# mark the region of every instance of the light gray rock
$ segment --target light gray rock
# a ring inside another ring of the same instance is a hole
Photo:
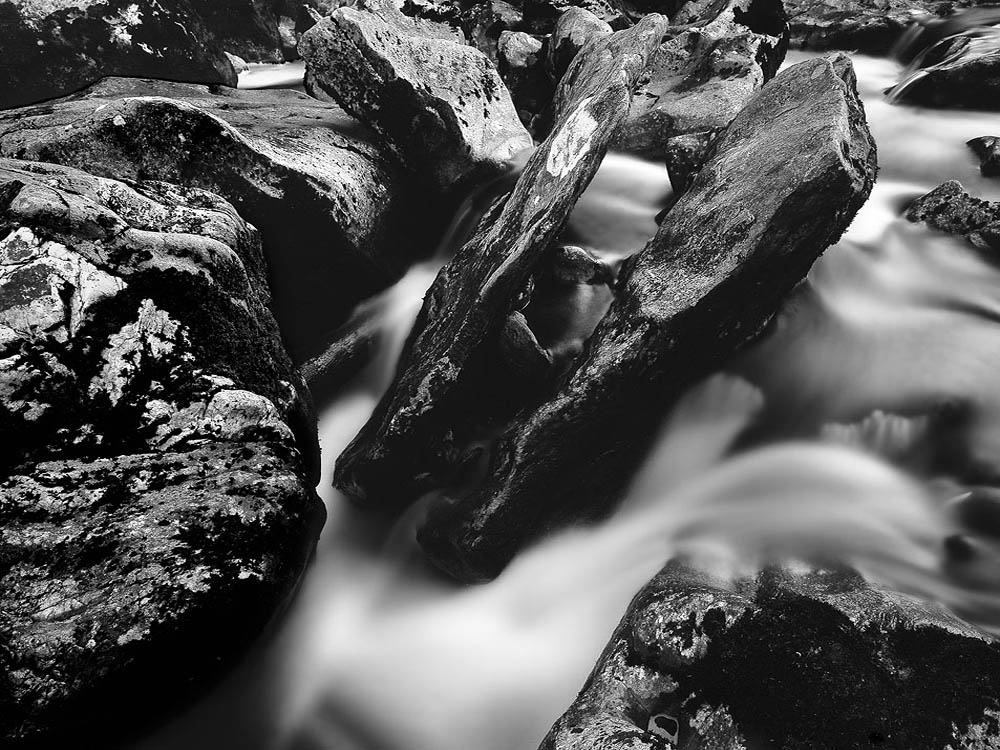
[[[553,79],[558,81],[566,71],[573,59],[586,43],[594,39],[600,39],[612,33],[610,25],[589,11],[576,7],[570,7],[559,16],[551,35],[548,47],[548,70]]]

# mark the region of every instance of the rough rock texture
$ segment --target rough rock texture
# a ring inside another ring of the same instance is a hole
[[[664,159],[675,195],[680,195],[690,186],[698,172],[710,156],[712,147],[718,135],[717,130],[703,131],[675,136],[667,140],[664,149]]]
[[[656,160],[663,160],[666,140],[675,135],[724,129],[763,84],[774,76],[784,58],[788,30],[780,0],[731,0],[721,5],[689,3],[672,20],[675,25],[671,34],[652,57],[648,77],[636,91],[628,120],[616,139],[615,148]]]
[[[299,49],[306,61],[310,82],[335,98],[342,106],[387,139],[411,168],[436,187],[446,189],[501,172],[503,163],[516,153],[533,145],[493,64],[483,53],[441,33],[430,25],[405,16],[385,0],[365,0],[356,7],[342,7],[304,34]]]
[[[940,608],[870,586],[857,574],[846,570],[766,570],[754,580],[717,581],[672,562],[636,596],[573,706],[559,719],[540,747],[544,750],[662,750],[800,748],[831,750],[853,748],[990,750],[1000,744],[1000,649],[992,639]]]
[[[0,63],[0,109],[20,106],[72,92],[106,75],[130,75],[236,86],[237,76],[222,47],[195,10],[191,0],[67,0],[0,0],[0,37],[3,53]]]
[[[415,255],[423,251],[419,234],[405,219],[411,214],[427,227],[430,214],[421,198],[408,192],[404,174],[390,153],[375,143],[370,133],[336,106],[290,91],[241,91],[136,79],[106,79],[77,96],[0,114],[0,156],[60,163],[118,179],[154,179],[211,190],[233,203],[244,218],[260,230],[271,268],[276,314],[296,358],[317,348],[327,333],[341,323],[354,303],[397,279]]]
[[[281,63],[294,51],[294,28],[304,3],[283,2],[279,0],[192,0],[208,28],[212,30],[224,50],[237,55],[249,62]],[[283,39],[282,26],[289,30],[290,38]]]
[[[224,200],[204,191],[158,183],[127,185],[54,165],[4,160],[0,162],[0,438],[5,446],[0,468],[0,740],[3,746],[106,746],[135,722],[147,723],[227,665],[255,637],[293,590],[320,527],[324,511],[313,489],[319,471],[314,419],[303,384],[283,350],[268,301],[258,235]]]
[[[791,43],[793,47],[817,50],[845,49],[878,55],[890,52],[910,25],[917,19],[946,15],[954,10],[979,4],[973,0],[784,0],[791,31]]]
[[[597,170],[611,136],[627,114],[631,90],[668,23],[663,16],[649,16],[632,29],[612,36],[578,57],[564,79],[555,99],[556,125],[547,140],[533,153],[508,200],[485,216],[478,232],[443,269],[428,293],[404,353],[395,379],[367,424],[339,459],[334,482],[351,496],[376,506],[392,506],[410,502],[426,487],[445,481],[454,470],[454,446],[469,438],[469,429],[489,400],[477,396],[475,371],[481,367],[480,344],[495,333],[514,309],[534,267],[564,226],[572,207]]]
[[[659,233],[622,267],[615,300],[561,389],[533,413],[521,415],[497,444],[488,479],[479,490],[436,510],[418,535],[425,549],[435,562],[461,580],[493,578],[522,546],[557,526],[601,517],[609,511],[641,459],[666,409],[690,383],[717,368],[735,349],[754,337],[823,250],[838,239],[869,194],[876,170],[875,147],[868,130],[849,58],[842,55],[803,62],[786,70],[765,87],[737,117],[717,143],[715,153],[661,223]]]
[[[500,36],[497,50],[499,69],[503,81],[510,93],[521,122],[531,131],[535,133],[535,123],[540,120],[541,113],[548,107],[555,89],[545,67],[546,56],[546,40],[523,32],[504,31]]]
[[[525,22],[521,9],[516,5],[500,0],[487,0],[487,2],[476,4],[461,13],[460,22],[468,43],[481,51],[496,64],[498,62],[497,47],[500,35],[504,32],[522,30]]]
[[[562,13],[556,23],[549,40],[548,51],[548,71],[552,78],[558,82],[580,50],[591,40],[604,38],[612,33],[610,25],[590,12],[582,8],[572,7]]]
[[[980,170],[983,175],[992,177],[1000,176],[1000,139],[996,136],[983,136],[969,140],[967,144],[980,160]]]
[[[911,203],[906,212],[906,218],[911,221],[924,222],[938,230],[961,236],[978,248],[994,250],[1000,248],[1000,203],[983,200],[968,194],[958,181],[948,181]]]

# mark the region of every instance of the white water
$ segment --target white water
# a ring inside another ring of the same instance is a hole
[[[1000,183],[982,179],[966,139],[1000,132],[1000,115],[925,111],[886,104],[881,93],[895,82],[900,68],[891,61],[855,56],[855,62],[882,169],[874,194],[842,242],[830,249],[789,302],[769,336],[736,358],[729,370],[694,388],[665,421],[662,438],[619,515],[600,527],[566,532],[521,555],[495,583],[475,588],[459,588],[428,572],[411,540],[420,508],[395,521],[364,517],[328,486],[333,460],[364,422],[391,373],[391,362],[435,272],[434,263],[418,267],[377,303],[395,337],[376,363],[322,415],[321,432],[326,476],[321,489],[331,515],[303,589],[272,642],[217,691],[142,748],[273,748],[290,746],[344,750],[531,750],[575,696],[634,592],[673,554],[687,554],[720,570],[747,571],[763,559],[837,558],[855,564],[874,580],[942,602],[991,629],[1000,623],[995,595],[987,588],[967,589],[942,561],[941,541],[954,530],[947,503],[964,489],[919,461],[921,444],[933,442],[925,415],[943,402],[967,403],[973,418],[961,439],[984,461],[1000,454],[1000,395],[995,363],[1000,361],[1000,271],[964,243],[895,218],[902,202],[948,179],[959,178],[973,194],[1000,199]],[[617,259],[650,235],[666,181],[662,169],[612,158],[575,221],[579,233]],[[728,457],[731,442],[749,425],[763,425],[756,447]],[[911,457],[907,474],[887,464],[879,455]],[[877,410],[901,416],[873,417],[862,426],[851,426]]]

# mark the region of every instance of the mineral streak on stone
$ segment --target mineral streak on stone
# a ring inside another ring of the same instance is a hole
[[[631,90],[668,23],[662,16],[649,16],[633,28],[612,36],[578,56],[556,95],[556,124],[549,138],[533,153],[507,202],[485,217],[477,233],[440,272],[427,296],[403,354],[397,376],[364,428],[341,456],[335,472],[335,484],[356,499],[378,506],[402,505],[412,500],[426,487],[447,480],[454,445],[468,434],[476,409],[483,409],[482,399],[476,398],[474,377],[464,377],[467,369],[474,370],[481,343],[503,325],[536,264],[559,234],[573,206],[597,170],[612,135],[627,113]]]
[[[672,562],[635,597],[576,701],[556,723],[540,747],[544,750],[663,750],[663,741],[648,727],[651,716],[673,716],[678,749],[758,750],[762,748],[810,748],[814,750],[873,747],[896,750],[965,748],[983,750],[997,746],[1000,731],[1000,649],[994,641],[941,608],[872,587],[853,571],[768,569],[753,580],[715,580]]]
[[[302,36],[300,51],[306,62],[310,82],[335,98],[342,106],[387,139],[412,169],[440,189],[501,173],[504,162],[518,152],[533,145],[493,64],[482,52],[436,30],[431,24],[406,17],[386,0],[364,0],[356,7],[341,7]]]
[[[1000,203],[983,200],[968,194],[958,181],[948,181],[911,203],[906,212],[906,219],[915,222],[925,222],[935,229],[960,236],[978,248],[986,250],[1000,249]]]
[[[1000,138],[993,136],[983,136],[969,140],[967,144],[980,160],[980,171],[984,176],[995,177],[1000,176]]]
[[[736,349],[758,334],[788,292],[800,281],[823,250],[838,239],[869,194],[876,169],[875,152],[848,57],[840,55],[793,65],[761,90],[719,138],[714,154],[662,222],[656,236],[621,270],[615,300],[560,390],[534,412],[520,415],[495,448],[490,475],[480,490],[432,512],[418,537],[435,563],[462,580],[492,579],[523,546],[558,526],[600,518],[609,512],[644,454],[663,414],[688,385],[717,368]]]
[[[667,139],[677,135],[720,130],[726,126],[760,87],[774,76],[784,58],[787,43],[788,27],[780,0],[731,0],[725,3],[687,3],[672,20],[675,25],[671,37],[663,43],[652,57],[647,80],[635,91],[629,118],[616,140],[615,148],[656,160],[664,159]]]
[[[291,91],[241,91],[149,80],[112,78],[103,80],[78,95],[24,109],[0,113],[0,156],[65,164],[116,179],[153,179],[210,190],[227,199],[260,231],[271,268],[276,314],[297,359],[317,351],[326,334],[340,323],[358,300],[392,283],[421,249],[419,231],[411,229],[406,217],[419,215],[423,224],[429,224],[419,196],[409,195],[405,175],[390,152],[377,144],[368,130],[337,107]]]
[[[151,182],[127,185],[58,166],[0,159],[0,438],[5,448],[0,464],[0,740],[3,747],[111,746],[136,724],[149,724],[228,665],[253,640],[292,592],[320,529],[324,511],[313,489],[319,473],[315,421],[305,387],[284,350],[270,312],[259,236],[225,201],[206,191]]]
[[[0,37],[3,53],[0,63],[0,109],[16,107],[72,92],[104,76],[122,74],[236,86],[237,76],[222,47],[189,0],[85,0],[47,0],[43,2],[23,0],[0,0]]]

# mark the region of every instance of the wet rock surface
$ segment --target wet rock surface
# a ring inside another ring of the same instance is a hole
[[[49,747],[65,742],[95,747],[152,720],[227,666],[257,635],[293,591],[322,523],[323,508],[313,489],[319,472],[315,423],[305,386],[284,350],[268,302],[263,258],[257,234],[223,199],[202,190],[151,182],[127,184],[48,164],[3,160],[0,167],[0,432],[6,447],[0,468],[0,671],[0,733],[4,747]]]
[[[993,640],[942,609],[868,585],[853,571],[768,569],[755,579],[716,580],[678,563],[671,563],[636,596],[574,704],[557,722],[541,746],[544,750],[591,750],[627,747],[644,750],[718,748],[726,750],[805,747],[831,750],[849,747],[922,748],[987,748],[995,746],[1000,728],[1000,649]]]
[[[299,50],[307,62],[310,83],[336,99],[341,105],[389,141],[413,171],[438,188],[446,189],[501,173],[504,161],[533,143],[520,121],[509,95],[495,67],[485,55],[437,25],[407,17],[385,0],[366,0],[357,7],[342,7],[304,34]]]
[[[980,160],[980,171],[985,176],[993,177],[1000,176],[1000,138],[993,136],[983,136],[970,140],[967,144]]]
[[[610,510],[640,460],[662,414],[687,385],[715,369],[726,356],[758,334],[783,299],[825,249],[839,238],[870,193],[876,168],[874,146],[856,90],[853,69],[844,55],[794,65],[768,84],[737,117],[715,146],[715,153],[661,223],[658,234],[623,266],[612,306],[558,392],[533,412],[522,414],[498,442],[484,486],[431,514],[417,537],[435,563],[463,581],[493,578],[520,548],[555,527],[602,517]]]
[[[0,113],[0,156],[60,163],[116,179],[153,179],[210,190],[229,200],[244,218],[260,230],[270,266],[275,310],[284,335],[297,359],[313,354],[359,300],[392,283],[424,248],[422,231],[432,231],[434,209],[426,207],[430,197],[410,191],[404,172],[391,153],[374,139],[372,133],[338,107],[292,91],[241,91],[159,81],[116,78],[102,81],[78,95],[27,108]]]
[[[517,300],[538,262],[561,231],[574,204],[596,172],[609,141],[628,111],[631,89],[668,23],[664,17],[650,16],[636,26],[577,57],[555,96],[556,125],[548,138],[530,158],[511,195],[487,214],[475,235],[442,270],[429,291],[401,359],[397,376],[364,428],[338,460],[334,482],[356,500],[375,506],[391,507],[409,503],[423,490],[455,472],[456,446],[469,437],[488,402],[476,393],[476,374],[481,371],[481,344],[494,336],[517,305]]]
[[[980,249],[994,250],[1000,247],[1000,204],[980,199],[968,194],[958,181],[949,181],[911,203],[905,214],[908,221],[923,222],[938,230],[961,236]]]

